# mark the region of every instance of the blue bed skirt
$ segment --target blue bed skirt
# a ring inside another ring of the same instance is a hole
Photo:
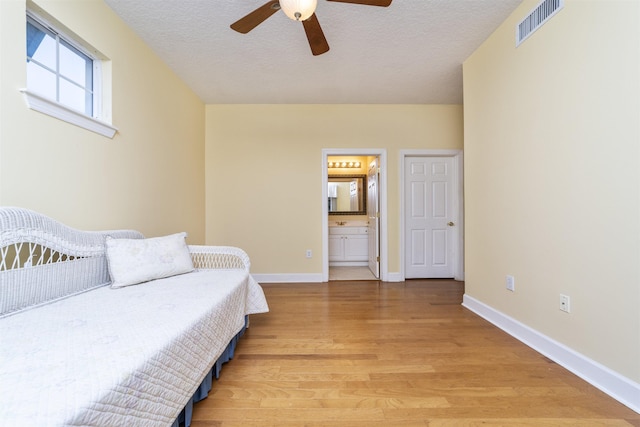
[[[213,365],[212,369],[208,372],[204,379],[192,397],[174,422],[171,427],[190,427],[192,419],[193,405],[197,402],[206,398],[211,390],[213,382],[213,378],[219,378],[222,367],[223,364],[231,360],[234,356],[235,349],[238,341],[245,332],[248,322],[248,315],[245,319],[245,325],[242,329],[229,343],[221,355]]]

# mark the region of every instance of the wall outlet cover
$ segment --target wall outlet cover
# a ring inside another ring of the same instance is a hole
[[[560,310],[566,312],[566,313],[570,313],[570,297],[566,295],[562,294],[560,294],[560,307],[559,305]]]
[[[514,276],[508,275],[507,274],[505,282],[506,284],[506,289],[511,291],[515,291],[515,281]]]

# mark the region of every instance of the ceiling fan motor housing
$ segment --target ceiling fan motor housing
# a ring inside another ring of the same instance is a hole
[[[281,8],[288,17],[293,20],[300,21],[304,21],[313,15],[316,9],[317,5],[317,0],[281,0],[279,1]]]

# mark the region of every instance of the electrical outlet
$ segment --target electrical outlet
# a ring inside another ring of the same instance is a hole
[[[311,249],[307,249],[306,252],[306,258],[312,258],[312,251]]]
[[[567,313],[570,313],[570,297],[566,295],[560,294],[560,303],[559,307],[561,311],[563,311]]]
[[[506,282],[506,289],[511,291],[514,292],[515,290],[515,280],[513,276],[507,274],[505,284]]]

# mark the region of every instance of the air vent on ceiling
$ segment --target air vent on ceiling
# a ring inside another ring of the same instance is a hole
[[[548,20],[564,7],[564,0],[542,0],[516,27],[516,47],[520,45],[525,40],[530,36]]]

